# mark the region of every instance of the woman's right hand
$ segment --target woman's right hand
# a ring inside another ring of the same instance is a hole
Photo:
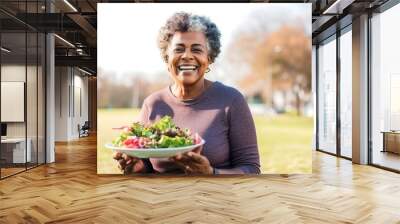
[[[128,156],[129,155],[119,152],[115,152],[113,155],[113,159],[115,159],[118,163],[118,167],[124,174],[139,173],[144,173],[146,172],[146,168],[143,161],[140,158]]]

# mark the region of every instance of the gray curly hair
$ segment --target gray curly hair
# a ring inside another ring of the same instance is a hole
[[[209,53],[210,63],[213,63],[215,59],[220,53],[220,38],[221,34],[216,25],[208,18],[203,16],[193,15],[189,13],[183,12],[178,12],[173,15],[169,18],[164,26],[160,29],[158,37],[158,46],[160,49],[162,58],[166,63],[168,60],[167,51],[169,43],[174,33],[179,32],[202,32],[205,34],[207,41],[207,48]]]

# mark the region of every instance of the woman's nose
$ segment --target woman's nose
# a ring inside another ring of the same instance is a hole
[[[182,56],[183,59],[192,59],[193,57],[192,53],[191,53],[190,49],[186,49],[188,50],[185,50],[184,54]]]

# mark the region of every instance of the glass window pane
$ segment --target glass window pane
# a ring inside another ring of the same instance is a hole
[[[340,149],[343,156],[351,158],[352,156],[352,34],[351,30],[341,35],[340,40],[340,109],[341,131],[341,145]]]
[[[1,120],[2,124],[2,140],[0,146],[0,156],[1,178],[8,176],[35,166],[39,163],[45,163],[45,73],[45,34],[39,33],[33,28],[37,22],[34,13],[43,13],[45,10],[45,0],[38,1],[1,1],[0,6],[18,17],[26,17],[32,26],[27,26],[23,23],[1,12],[0,17],[8,22],[2,23],[0,31],[1,56],[1,84],[2,102],[0,109],[2,116]],[[20,109],[10,109],[11,106]]]
[[[398,21],[400,21],[400,3],[392,8],[380,14],[374,15],[371,21],[372,25],[372,79],[371,83],[372,87],[372,98],[371,102],[372,106],[372,163],[393,169],[400,170],[400,114],[399,107],[400,83],[400,64],[398,61],[398,52],[400,52],[400,44],[399,46],[400,33],[393,27],[398,27]]]
[[[25,32],[15,33],[3,33],[1,35],[1,48],[7,50],[1,50],[1,108],[1,123],[6,126],[6,133],[4,133],[1,142],[1,169],[2,178],[24,170],[27,157],[29,162],[30,154],[29,145],[26,144],[26,136],[25,105],[26,75],[26,36]]]
[[[318,98],[319,102],[318,104],[319,122],[318,145],[320,150],[326,151],[332,153],[336,153],[336,42],[335,37],[333,40],[325,44],[319,46],[318,51]]]

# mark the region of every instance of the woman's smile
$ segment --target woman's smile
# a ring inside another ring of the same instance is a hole
[[[197,70],[199,66],[195,65],[179,65],[178,68],[179,71],[197,71]]]
[[[198,70],[199,66],[195,65],[181,65],[177,66],[177,72],[178,76],[198,76]]]

